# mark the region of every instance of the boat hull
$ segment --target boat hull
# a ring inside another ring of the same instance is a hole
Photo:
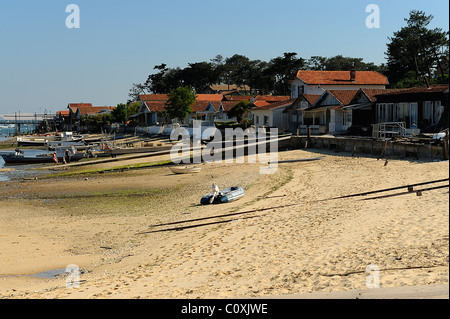
[[[187,166],[185,167],[170,167],[170,170],[175,174],[184,174],[195,173],[199,173],[201,169],[202,168],[194,166],[192,167]]]
[[[31,164],[48,163],[52,163],[54,162],[53,157],[52,155],[46,156],[26,157],[28,156],[18,156],[14,154],[2,154],[3,160],[4,160],[6,164]],[[84,154],[82,153],[78,153],[76,154],[71,156],[70,159],[72,161],[77,161],[81,160],[84,156]],[[58,156],[58,161],[62,162],[63,161],[63,157]]]
[[[243,197],[245,193],[244,189],[241,187],[231,187],[220,191],[219,195],[215,198],[212,204],[228,203],[231,202],[235,201]],[[211,204],[210,200],[213,195],[214,194],[210,193],[202,197],[200,202],[203,205]]]

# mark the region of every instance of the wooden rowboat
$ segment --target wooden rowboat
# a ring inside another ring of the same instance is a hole
[[[170,167],[170,170],[175,174],[184,174],[195,173],[199,173],[201,169],[201,167],[195,166],[183,166],[185,167],[180,166],[176,166],[174,167]]]

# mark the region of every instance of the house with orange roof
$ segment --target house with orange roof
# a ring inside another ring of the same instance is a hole
[[[192,113],[187,116],[186,121],[189,121],[193,119],[197,119],[207,121],[212,121],[216,120],[225,121],[234,120],[227,118],[226,111],[239,101],[234,101],[232,102],[225,100],[223,94],[196,94],[196,100],[192,108]],[[145,126],[156,125],[165,122],[171,122],[172,119],[167,119],[161,116],[160,112],[165,110],[168,100],[168,94],[149,94],[145,95],[140,95],[140,108],[136,117],[140,126]]]
[[[360,88],[375,89],[385,89],[389,83],[387,77],[378,72],[372,71],[357,71],[355,67],[353,67],[348,71],[323,71],[301,70],[297,71],[290,79],[291,91],[291,98],[297,98],[303,94],[321,94],[327,90],[359,90]]]
[[[351,111],[352,124],[351,127],[351,133],[356,135],[367,136],[371,135],[372,128],[372,124],[376,123],[376,109],[375,111],[376,95],[381,94],[402,90],[400,89],[371,89],[361,88],[355,95],[348,105],[343,106],[343,109],[348,112]]]
[[[288,114],[283,111],[292,105],[297,99],[280,99],[275,102],[270,102],[266,100],[259,99],[252,104],[256,107],[252,108],[253,122],[256,129],[263,127],[269,128],[274,127],[278,128],[279,132],[282,132],[288,130]]]
[[[168,94],[147,94],[139,96],[140,100],[140,106],[138,112],[134,117],[140,126],[147,126],[156,124],[160,122],[164,122],[168,120],[158,115],[162,111],[164,111],[168,98]]]
[[[110,113],[114,110],[115,106],[93,106],[92,103],[69,103],[67,107],[69,114],[68,118],[69,120],[66,126],[68,130],[72,130],[73,125],[77,125],[82,117],[86,116],[95,115],[103,113]]]
[[[287,115],[288,121],[288,131],[293,133],[306,134],[307,130],[306,125],[303,124],[303,111],[314,106],[317,101],[322,95],[316,94],[302,94],[289,106],[283,111]]]
[[[303,110],[303,125],[310,125],[313,133],[320,134],[328,133],[332,134],[344,132],[352,125],[352,115],[351,110],[344,110],[343,107],[349,104],[358,91],[359,90],[327,90],[319,97],[312,107],[307,108]]]

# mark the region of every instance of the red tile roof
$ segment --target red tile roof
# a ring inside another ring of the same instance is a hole
[[[150,94],[146,95],[140,95],[140,100],[146,103],[150,111],[155,111],[157,112],[163,110],[168,100],[168,94]],[[195,112],[200,110],[204,105],[205,109],[209,102],[219,102],[223,100],[223,95],[219,94],[196,94],[196,101],[194,104],[193,108]]]
[[[285,101],[290,99],[290,96],[280,96],[262,95],[258,95],[255,97],[255,101],[259,101],[262,100],[270,103],[273,102]]]
[[[221,102],[224,110],[225,111],[227,112],[228,111],[234,106],[241,101],[223,101]]]
[[[314,105],[321,96],[319,93],[319,95],[313,94],[302,94],[306,100],[307,100],[310,105]]]
[[[258,108],[264,107],[271,104],[271,103],[268,102],[263,100],[260,100],[256,101],[252,104]]]
[[[193,112],[201,112],[205,111],[209,104],[210,103],[212,104],[216,111],[218,111],[220,107],[220,101],[211,101],[213,102],[206,100],[196,100],[193,106],[192,107]]]
[[[334,96],[342,106],[344,106],[349,105],[352,100],[359,91],[360,90],[328,90],[328,92]]]
[[[355,81],[352,81],[350,77],[350,71],[319,71],[299,70],[295,76],[307,84],[314,85],[373,85],[387,85],[389,84],[386,76],[374,71],[356,71]]]
[[[81,116],[90,115],[94,115],[106,110],[112,111],[115,107],[105,106],[95,106],[97,107],[91,106],[81,106],[83,107],[78,107],[78,109],[80,112]]]
[[[444,92],[449,90],[449,86],[447,85],[438,85],[436,86],[430,86],[429,88],[425,87],[417,87],[409,88],[405,89],[395,90],[389,92],[378,94],[376,95],[389,95],[410,94],[417,94],[435,92]]]
[[[253,111],[267,110],[271,110],[290,105],[296,101],[296,98],[293,98],[295,99],[284,100],[267,104],[267,105],[253,109]]]
[[[391,93],[396,92],[402,91],[405,89],[361,89],[361,90],[367,97],[371,102],[375,102],[376,100],[376,95],[383,94]]]
[[[164,110],[166,106],[166,101],[144,101],[145,105],[146,105],[150,112],[159,112]]]
[[[249,101],[254,97],[252,96],[227,96],[226,95],[225,100],[230,101]]]
[[[166,94],[148,94],[144,95],[141,95],[139,96],[140,100],[145,102],[148,101],[167,101],[168,99],[168,95]]]
[[[69,103],[68,106],[70,112],[70,110],[74,113],[76,113],[79,107],[92,107],[92,104],[90,103]]]
[[[206,101],[210,102],[217,101],[222,101],[223,97],[223,95],[221,94],[197,94],[196,99],[198,101]]]

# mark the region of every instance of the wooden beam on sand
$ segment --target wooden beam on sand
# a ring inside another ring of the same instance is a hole
[[[321,200],[316,200],[312,202],[326,201],[336,199],[341,199],[359,196],[364,196],[376,193],[402,189],[407,189],[407,192],[387,195],[364,199],[365,200],[394,196],[398,196],[406,194],[416,193],[438,189],[449,187],[448,185],[427,188],[415,191],[413,187],[426,185],[441,182],[448,181],[450,178],[420,183],[379,190],[356,194]],[[193,219],[158,224],[150,226],[150,228],[154,228],[164,226],[170,226],[213,219],[218,218],[228,217],[252,213],[256,213],[265,211],[303,205],[304,201],[299,203],[295,203],[279,206],[251,210],[240,212],[217,215]],[[141,235],[162,232],[175,231],[212,225],[225,223],[259,217],[264,215],[259,215],[257,216],[251,216],[231,219],[229,220],[222,220],[199,224],[194,225],[180,226],[166,229],[152,230],[137,233],[134,235]]]
[[[141,235],[146,234],[163,232],[174,231],[180,231],[182,230],[194,228],[206,226],[232,222],[235,221],[249,219],[255,218],[260,216],[247,216],[249,217],[245,217],[228,220],[216,221],[213,222],[200,224],[183,226],[171,228],[167,229],[153,230],[150,231],[137,233],[136,235]]]
[[[365,200],[365,201],[369,200],[380,199],[391,197],[406,195],[414,193],[416,193],[417,196],[422,196],[422,193],[428,191],[440,189],[445,188],[449,188],[450,186],[448,183],[447,185],[445,185],[433,187],[417,190],[412,192],[409,190],[405,192],[403,192],[392,194],[385,195],[368,198],[362,199],[360,200]]]
[[[431,184],[444,182],[449,181],[449,178],[445,178],[447,179],[443,179],[425,182],[407,185],[389,188],[371,191],[354,194],[337,197],[321,200],[317,200],[320,201],[325,201],[332,200],[349,198],[354,197],[365,196],[378,193],[404,189],[412,190],[414,187],[427,185]]]
[[[299,204],[287,204],[289,205],[285,205],[276,207],[265,208],[246,211],[233,213],[218,215],[211,216],[207,217],[193,219],[166,223],[158,224],[150,226],[150,227],[154,227],[167,226],[193,222],[206,220],[210,219],[227,217],[245,214],[259,212],[275,209],[284,208],[292,206],[301,205]],[[139,234],[144,234],[149,232],[144,232],[142,233],[136,233]]]
[[[305,162],[321,160],[321,159],[326,158],[323,156],[321,157],[311,158],[303,159],[299,159],[287,160],[277,161],[269,162],[269,164],[291,163],[298,162]]]

